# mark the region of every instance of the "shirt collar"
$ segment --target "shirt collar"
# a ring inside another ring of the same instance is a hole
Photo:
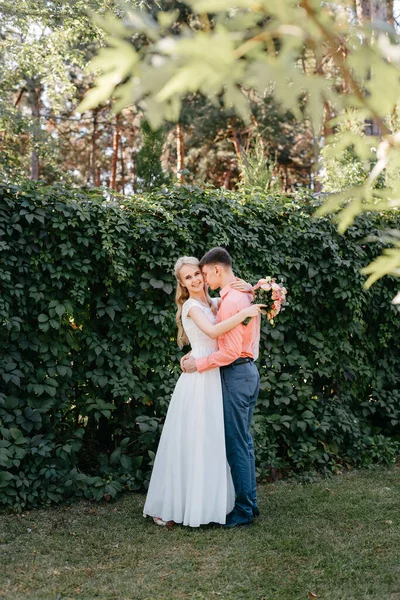
[[[223,298],[229,293],[229,292],[232,288],[231,289],[230,284],[228,284],[223,288],[221,289],[219,293],[222,299]]]

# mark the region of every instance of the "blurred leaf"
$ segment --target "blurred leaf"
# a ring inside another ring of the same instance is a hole
[[[361,273],[369,276],[363,287],[367,289],[377,280],[386,275],[391,275],[400,276],[400,247],[398,248],[389,248],[384,250],[383,254],[373,261],[365,268],[361,269]]]
[[[91,70],[100,70],[103,74],[97,76],[95,80],[95,87],[89,90],[81,104],[77,107],[78,112],[82,113],[87,110],[95,107],[109,99],[117,86],[123,82],[126,77],[132,75],[132,70],[138,62],[138,56],[132,44],[120,39],[109,37],[108,42],[109,46],[100,50],[98,56],[92,60],[90,66]]]

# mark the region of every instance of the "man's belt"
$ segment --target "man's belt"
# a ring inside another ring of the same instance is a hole
[[[248,357],[240,357],[233,362],[227,365],[225,365],[219,368],[226,368],[231,367],[242,364],[247,363],[254,362],[252,358]]]

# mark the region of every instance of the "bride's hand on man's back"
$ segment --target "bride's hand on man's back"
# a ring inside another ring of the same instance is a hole
[[[236,278],[236,280],[230,284],[229,284],[232,289],[236,289],[236,290],[249,293],[250,292],[252,292],[253,288],[253,286],[249,283],[242,279],[238,278]]]
[[[190,356],[191,352],[189,352],[183,356],[180,361],[180,366],[183,372],[187,372],[186,371],[184,364],[184,361]]]

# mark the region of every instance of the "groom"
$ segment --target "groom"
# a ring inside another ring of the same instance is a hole
[[[250,428],[251,421],[259,389],[259,374],[254,362],[253,346],[255,342],[257,323],[254,317],[247,326],[241,324],[218,338],[218,350],[209,356],[196,359],[190,356],[184,360],[183,366],[184,372],[206,371],[220,366],[223,397],[226,451],[235,489],[236,497],[234,509],[227,517],[225,527],[229,528],[245,525],[250,525],[259,513],[257,506],[254,449]],[[229,287],[236,279],[232,269],[232,260],[229,254],[224,248],[216,247],[207,252],[199,262],[206,284],[213,290],[220,288],[221,303],[218,313],[218,322],[225,320],[251,304],[252,296]]]

